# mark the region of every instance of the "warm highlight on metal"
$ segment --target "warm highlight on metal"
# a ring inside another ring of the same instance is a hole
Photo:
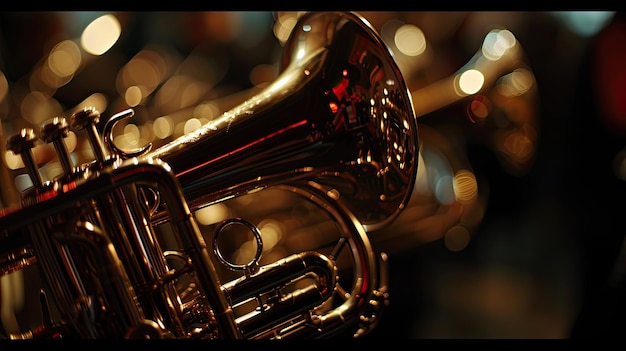
[[[411,97],[393,57],[371,26],[359,14],[325,12],[302,15],[285,47],[280,76],[263,91],[198,129],[151,152],[149,145],[129,154],[115,146],[111,133],[116,122],[134,115],[132,109],[121,112],[108,119],[101,136],[95,128],[101,114],[90,106],[73,114],[69,123],[60,115],[41,128],[40,139],[54,145],[64,173],[53,181],[42,182],[32,161],[33,130],[25,130],[9,140],[7,148],[22,156],[35,186],[22,193],[22,208],[4,210],[0,215],[0,275],[36,265],[42,280],[40,298],[43,319],[40,327],[5,336],[12,339],[80,338],[85,339],[114,338],[247,339],[326,338],[348,333],[357,338],[374,328],[388,301],[385,254],[375,253],[366,233],[389,225],[406,206],[415,184],[418,153],[417,127]],[[297,194],[325,212],[340,233],[338,240],[295,253],[260,266],[263,242],[259,229],[243,218],[230,218],[216,228],[213,241],[205,240],[192,213],[207,206],[270,188]],[[231,263],[221,256],[218,239],[232,223],[252,231],[258,249],[253,260],[243,265]],[[97,160],[74,166],[63,141],[70,128],[87,136]],[[226,281],[220,275],[217,258],[227,269],[242,272],[240,277]]]

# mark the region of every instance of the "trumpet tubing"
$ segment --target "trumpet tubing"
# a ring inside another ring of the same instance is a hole
[[[21,156],[34,186],[22,193],[22,206],[0,212],[0,274],[4,275],[35,266],[41,279],[40,298],[43,320],[35,329],[7,333],[6,338],[169,338],[236,339],[326,338],[350,331],[355,338],[368,333],[377,323],[388,301],[385,254],[374,251],[366,232],[383,227],[393,222],[408,202],[415,181],[418,152],[417,126],[410,94],[391,54],[371,26],[356,13],[324,12],[302,15],[286,44],[280,76],[261,92],[197,130],[152,151],[151,144],[132,152],[123,151],[113,143],[112,131],[118,122],[135,114],[130,108],[109,118],[100,134],[96,128],[101,113],[88,106],[68,118],[56,117],[42,127],[39,136],[27,127],[9,140],[6,147]],[[263,257],[265,241],[254,221],[234,215],[214,226],[212,234],[203,232],[194,215],[199,210],[271,191],[284,191],[320,211],[330,223],[308,247],[284,252],[283,258]],[[41,140],[54,146],[64,172],[52,181],[42,181],[30,150]],[[63,141],[70,129],[86,134],[96,160],[75,167]],[[227,249],[238,246],[232,229],[237,227],[256,249],[247,264],[238,263]]]

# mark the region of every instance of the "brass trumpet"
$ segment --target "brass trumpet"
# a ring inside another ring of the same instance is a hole
[[[41,278],[42,325],[16,333],[7,333],[6,338],[155,338],[242,339],[326,338],[346,333],[359,337],[374,328],[388,300],[385,271],[386,254],[374,252],[366,233],[392,223],[408,202],[414,186],[419,146],[416,120],[410,94],[395,61],[375,30],[358,13],[320,12],[301,16],[285,46],[280,76],[264,90],[195,131],[152,151],[149,145],[131,153],[116,147],[112,132],[117,122],[133,116],[133,110],[125,110],[108,119],[101,134],[96,128],[101,113],[88,106],[67,118],[56,117],[42,127],[39,135],[26,128],[8,140],[7,148],[21,156],[34,185],[22,194],[22,206],[0,213],[0,271],[3,275],[35,266]],[[211,238],[205,238],[193,216],[194,211],[251,194],[280,190],[302,198],[325,213],[332,223],[324,233],[324,243],[262,264],[264,240],[258,227],[250,220],[233,216],[216,226]],[[53,144],[64,172],[52,181],[43,182],[30,151],[39,140]],[[87,135],[96,159],[75,167],[63,142],[70,129]],[[249,263],[238,263],[227,254],[224,238],[235,237],[236,227],[257,247]],[[327,233],[336,237],[326,240]]]

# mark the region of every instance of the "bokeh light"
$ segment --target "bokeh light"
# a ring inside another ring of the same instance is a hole
[[[110,14],[106,14],[93,20],[84,30],[81,37],[81,45],[86,52],[95,55],[102,55],[108,51],[117,41],[121,34],[121,27],[119,22],[116,17]]]

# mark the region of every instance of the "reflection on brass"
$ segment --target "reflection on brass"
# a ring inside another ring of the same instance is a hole
[[[12,339],[80,338],[85,339],[114,338],[243,339],[326,338],[346,334],[357,338],[373,330],[389,300],[386,278],[386,254],[374,251],[366,232],[390,225],[405,208],[414,189],[418,158],[418,133],[411,98],[397,65],[376,32],[358,15],[351,13],[309,13],[300,17],[285,47],[281,70],[276,80],[252,97],[195,130],[150,152],[150,145],[126,152],[114,139],[116,122],[134,116],[133,109],[117,113],[105,124],[102,139],[95,138],[95,124],[100,119],[98,109],[88,106],[72,114],[70,123],[59,115],[40,137],[53,144],[63,162],[63,174],[43,182],[32,160],[25,160],[34,186],[23,192],[21,206],[0,212],[0,272],[7,274],[30,267],[37,267],[42,320],[2,336]],[[66,147],[69,124],[79,136],[87,133],[95,160],[75,166]],[[276,223],[260,217],[241,219],[236,206],[246,207],[268,194],[264,201],[254,207],[256,215],[281,207],[288,212]],[[231,234],[236,243],[224,243],[223,221],[247,224],[250,237]],[[11,149],[29,157],[32,138],[12,139]],[[220,234],[218,257],[206,245]],[[307,225],[311,219],[321,224]]]

